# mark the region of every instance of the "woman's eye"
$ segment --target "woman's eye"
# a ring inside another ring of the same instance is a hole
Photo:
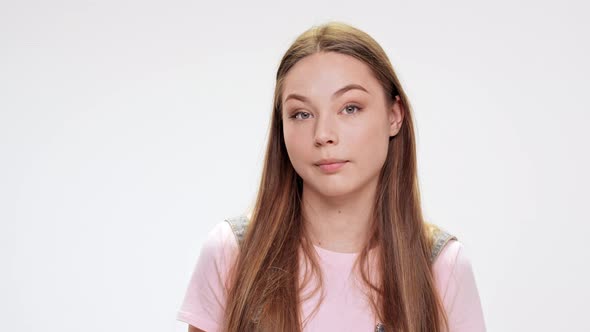
[[[310,117],[310,113],[306,112],[296,112],[292,117],[292,118],[299,119],[306,119]]]
[[[355,113],[354,110],[358,111],[356,112],[360,111],[360,107],[357,106],[353,104],[349,104],[344,107],[343,111],[348,114],[353,114]]]

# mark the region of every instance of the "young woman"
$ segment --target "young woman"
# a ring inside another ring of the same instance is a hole
[[[209,234],[201,252],[177,318],[189,324],[189,331],[454,331],[485,331],[482,309],[470,261],[458,240],[422,217],[417,178],[415,137],[410,104],[385,52],[369,35],[347,24],[332,22],[309,29],[298,37],[283,57],[277,73],[270,132],[260,185],[255,205],[248,215],[219,222]]]

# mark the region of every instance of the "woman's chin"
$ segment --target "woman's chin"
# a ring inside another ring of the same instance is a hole
[[[330,183],[322,183],[315,186],[315,190],[320,196],[331,197],[341,197],[346,196],[354,192],[353,188],[345,184],[341,183],[336,184]]]

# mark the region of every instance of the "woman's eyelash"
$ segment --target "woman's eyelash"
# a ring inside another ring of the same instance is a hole
[[[349,114],[355,114],[359,112],[362,108],[359,106],[355,104],[348,104],[344,106],[342,110],[348,109],[349,107],[353,107],[357,109],[357,112],[353,113],[346,113]],[[295,112],[288,118],[296,118],[298,114],[305,113],[310,114],[307,112]]]

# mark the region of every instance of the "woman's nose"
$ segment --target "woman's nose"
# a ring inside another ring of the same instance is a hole
[[[314,140],[316,146],[320,146],[328,144],[337,144],[337,136],[335,128],[335,124],[333,123],[333,119],[329,119],[325,116],[321,117],[320,115],[316,123]]]

